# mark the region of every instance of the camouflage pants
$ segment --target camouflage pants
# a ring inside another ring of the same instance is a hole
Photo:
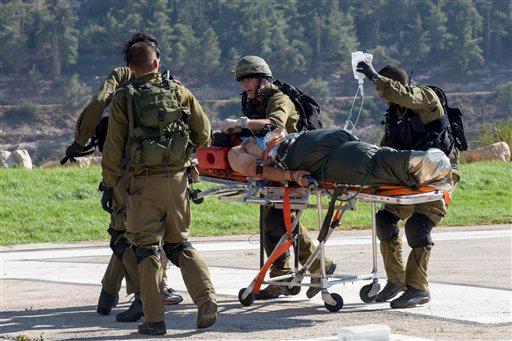
[[[432,245],[412,248],[405,266],[402,255],[402,238],[399,236],[389,241],[381,241],[380,248],[383,259],[388,281],[395,283],[404,283],[417,289],[424,290],[428,290],[428,264],[431,252]],[[384,204],[383,208],[397,217],[405,221],[414,214],[420,214],[428,218],[435,226],[440,223],[447,213],[448,208],[446,204],[442,199],[437,201],[412,205],[396,205]],[[458,182],[459,178],[458,172],[452,170],[452,179],[454,183]]]
[[[260,212],[263,223],[265,238],[264,245],[267,256],[269,256],[275,248],[280,239],[286,232],[283,214],[283,210],[270,207],[263,206]],[[299,254],[299,263],[304,264],[316,248],[315,245],[309,236],[307,231],[300,223]],[[290,254],[288,251],[275,261],[272,266],[269,273],[270,277],[275,277],[291,273],[292,271],[290,264]],[[309,269],[310,273],[320,273],[320,262],[318,257]],[[332,260],[326,258],[326,267],[328,267],[332,264]],[[292,213],[292,222],[295,216]]]
[[[139,260],[138,269],[140,278],[141,296],[145,318],[148,322],[164,321],[164,309],[159,289],[163,273],[163,267],[157,254],[160,247],[160,243],[165,242],[174,244],[186,242],[188,238],[190,221],[191,220],[189,199],[187,189],[187,176],[182,172],[170,172],[166,174],[145,174],[131,177],[128,193],[127,230],[126,235],[131,244],[135,247],[152,251],[152,255]],[[193,301],[199,306],[210,300],[215,301],[216,297],[207,266],[193,247],[186,247],[179,255],[178,262],[184,282]]]

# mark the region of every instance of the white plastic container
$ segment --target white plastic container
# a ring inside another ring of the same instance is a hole
[[[338,340],[341,341],[389,341],[391,332],[389,326],[385,325],[375,324],[368,325],[363,325],[347,327],[342,327],[338,336]]]
[[[356,51],[351,54],[352,60],[352,66],[354,77],[359,83],[363,83],[363,81],[365,77],[365,75],[361,73],[356,71],[356,67],[359,62],[361,61],[365,61],[370,64],[372,63],[373,59],[373,55],[368,53],[364,53],[361,51]]]

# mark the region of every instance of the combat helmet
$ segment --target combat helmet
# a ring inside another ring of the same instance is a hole
[[[265,60],[260,57],[256,56],[244,56],[237,62],[232,71],[235,73],[235,79],[240,82],[242,79],[247,78],[253,76],[262,76],[266,78],[272,78],[272,73],[268,65]]]

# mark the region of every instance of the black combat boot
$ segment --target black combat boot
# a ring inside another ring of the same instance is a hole
[[[255,299],[258,300],[264,300],[277,298],[281,295],[289,296],[287,295],[289,295],[288,291],[285,286],[275,285],[270,284],[265,288],[259,291],[259,293],[255,295]]]
[[[211,326],[216,322],[217,312],[217,306],[216,301],[208,300],[198,308],[197,323],[197,328],[200,329],[207,328]]]
[[[113,307],[114,308],[117,304],[119,299],[119,295],[112,295],[107,292],[103,289],[102,288],[98,302],[97,309],[97,313],[104,315],[109,315]]]
[[[142,301],[140,299],[140,294],[136,294],[135,297],[134,301],[132,302],[130,306],[127,310],[116,315],[116,321],[121,322],[133,322],[137,321],[144,316],[143,309]]]
[[[378,293],[376,297],[375,302],[384,302],[389,300],[393,298],[401,292],[402,292],[406,291],[407,287],[405,284],[401,283],[397,283],[387,282],[387,283],[383,289]]]
[[[144,321],[144,322],[138,325],[138,332],[142,334],[155,335],[162,335],[166,334],[166,326],[164,321],[156,322],[150,322]]]
[[[311,299],[321,291],[321,287],[311,287],[306,291],[306,296]],[[332,275],[334,272],[337,266],[337,264],[333,261],[330,266],[326,269],[326,275]],[[320,284],[321,282],[320,278],[311,278],[311,283],[314,284]]]
[[[414,288],[410,286],[407,286],[407,290],[398,298],[390,302],[391,309],[392,308],[398,309],[403,308],[411,308],[417,305],[425,304],[430,302],[431,298],[429,290],[422,291]]]

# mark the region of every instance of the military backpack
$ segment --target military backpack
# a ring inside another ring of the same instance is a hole
[[[131,83],[127,87],[127,101],[129,124],[129,136],[126,149],[127,166],[161,166],[165,169],[182,167],[187,159],[191,157],[193,146],[189,138],[189,129],[187,124],[190,113],[179,105],[176,85],[171,82],[169,78],[165,78],[161,85]]]
[[[468,145],[465,136],[463,121],[463,115],[461,111],[458,107],[453,108],[448,106],[447,97],[443,90],[438,87],[434,86],[427,86],[435,92],[442,104],[444,110],[448,118],[449,123],[452,135],[455,141],[455,146],[458,150],[462,151],[466,151],[468,149]]]
[[[270,97],[278,92],[282,92],[290,98],[299,114],[299,120],[297,123],[297,131],[305,131],[319,129],[323,127],[320,118],[320,107],[316,100],[295,87],[287,83],[276,80],[273,83],[278,89],[270,93]],[[248,111],[248,97],[245,91],[242,94],[242,112],[245,113]]]
[[[313,130],[322,128],[322,124],[320,118],[320,107],[314,98],[307,95],[297,88],[287,83],[276,80],[273,83],[285,94],[291,99],[300,115],[298,123],[298,131],[302,131]]]

